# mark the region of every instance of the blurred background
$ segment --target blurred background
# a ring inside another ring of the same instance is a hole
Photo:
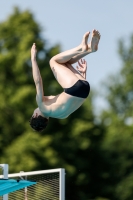
[[[0,1],[0,110],[0,163],[8,163],[10,167],[10,172],[15,173],[21,171],[28,171],[49,169],[56,168],[66,168],[66,200],[132,200],[133,196],[133,121],[132,113],[133,107],[133,29],[132,25],[133,11],[132,13],[133,2],[128,2],[117,0],[114,2],[102,0],[98,2],[86,0],[82,1],[80,0],[69,2],[60,0],[56,1],[50,0],[46,2],[41,0],[35,2],[23,0],[21,3],[16,0],[10,0],[8,3],[4,1]],[[36,105],[35,97],[36,93],[32,75],[30,56],[30,49],[33,42],[36,42],[38,51],[37,59],[44,83],[45,95],[55,95],[63,91],[55,79],[49,67],[49,61],[51,57],[60,52],[67,50],[80,44],[83,35],[86,31],[90,31],[95,28],[101,33],[101,39],[99,45],[99,50],[95,53],[89,55],[85,58],[88,64],[87,79],[91,86],[91,91],[89,96],[83,106],[67,118],[62,120],[56,119],[50,119],[49,125],[43,133],[33,132],[29,125],[29,120]]]

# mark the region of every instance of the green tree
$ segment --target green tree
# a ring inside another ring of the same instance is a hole
[[[21,170],[28,171],[55,168],[65,168],[67,173],[66,180],[66,188],[67,186],[66,195],[68,200],[85,200],[100,196],[101,187],[104,186],[101,182],[102,180],[100,172],[102,170],[102,162],[103,158],[101,153],[100,146],[103,139],[105,130],[103,125],[95,123],[95,117],[92,104],[93,100],[92,92],[82,107],[80,108],[66,119],[61,120],[55,119],[50,119],[48,128],[41,134],[33,131],[30,127],[28,121],[36,105],[35,98],[36,93],[31,70],[30,53],[30,49],[33,42],[36,42],[38,51],[38,63],[44,82],[45,95],[57,94],[63,91],[55,79],[49,67],[49,61],[52,56],[60,52],[60,45],[49,48],[47,46],[47,41],[41,37],[41,28],[35,20],[30,11],[21,12],[18,8],[15,8],[13,14],[9,16],[7,20],[0,24],[0,67],[1,71],[0,76],[0,103],[1,101],[0,109],[1,113],[0,120],[0,148],[1,162],[9,164],[10,172],[17,172]]]
[[[110,76],[109,82],[106,82],[106,91],[107,93],[106,98],[108,101],[109,108],[104,111],[102,115],[103,122],[106,126],[107,131],[104,138],[102,145],[103,153],[105,157],[105,168],[103,176],[107,184],[104,192],[106,191],[106,197],[116,200],[128,200],[132,199],[133,195],[133,162],[133,119],[132,115],[133,105],[133,80],[132,76],[133,72],[133,34],[130,38],[129,46],[126,46],[123,40],[119,40],[119,54],[121,58],[122,62],[122,67],[120,71],[115,75]]]
[[[46,45],[46,41],[41,37],[41,29],[37,22],[35,22],[33,15],[28,11],[22,12],[17,8],[15,8],[13,14],[9,16],[5,22],[0,23],[0,67],[1,71],[0,76],[0,103],[1,101],[0,110],[1,114],[0,119],[0,154],[3,155],[5,150],[15,141],[24,135],[31,134],[31,136],[33,132],[29,126],[29,120],[31,116],[33,111],[37,106],[35,100],[35,96],[36,92],[32,76],[32,72],[30,58],[30,49],[33,42],[36,42],[38,50],[38,61],[40,69],[45,80],[48,86],[45,90],[46,95],[49,93],[53,93],[57,90],[58,85],[53,79],[53,76],[49,68],[49,59],[54,55],[59,52],[59,44],[53,47],[48,49]],[[8,161],[8,157],[0,160]],[[18,144],[18,148],[20,147]]]
[[[54,92],[56,89],[56,83],[52,81],[52,75],[48,66],[49,62],[48,61],[49,57],[52,57],[54,54],[59,52],[59,46],[55,46],[50,49],[46,49],[46,41],[40,37],[41,28],[35,21],[32,14],[28,11],[20,12],[18,8],[15,8],[13,14],[4,22],[0,24],[0,67],[1,71],[0,76],[0,93],[1,91],[0,100],[1,103],[0,108],[1,113],[0,122],[1,141],[0,150],[2,152],[5,146],[10,144],[16,139],[27,131],[31,131],[28,124],[28,120],[32,114],[34,108],[36,108],[35,97],[35,89],[33,81],[31,69],[30,54],[30,49],[33,42],[36,42],[38,49],[38,60],[40,69],[43,69],[42,73],[48,85],[52,85],[44,90],[46,91]],[[51,78],[51,82],[49,81]]]

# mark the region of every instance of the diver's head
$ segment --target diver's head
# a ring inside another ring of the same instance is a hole
[[[40,132],[44,130],[48,124],[49,118],[45,117],[41,112],[39,108],[35,109],[31,118],[29,122],[30,122],[30,126],[36,131]]]

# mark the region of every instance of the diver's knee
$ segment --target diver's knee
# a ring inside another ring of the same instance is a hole
[[[55,63],[56,61],[55,56],[54,56],[50,59],[49,64],[51,68]]]

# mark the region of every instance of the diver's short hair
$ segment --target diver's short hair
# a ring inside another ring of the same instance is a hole
[[[47,118],[43,117],[40,115],[37,117],[31,117],[30,121],[29,119],[30,125],[34,130],[39,132],[43,131],[46,127],[48,123],[49,120]]]

